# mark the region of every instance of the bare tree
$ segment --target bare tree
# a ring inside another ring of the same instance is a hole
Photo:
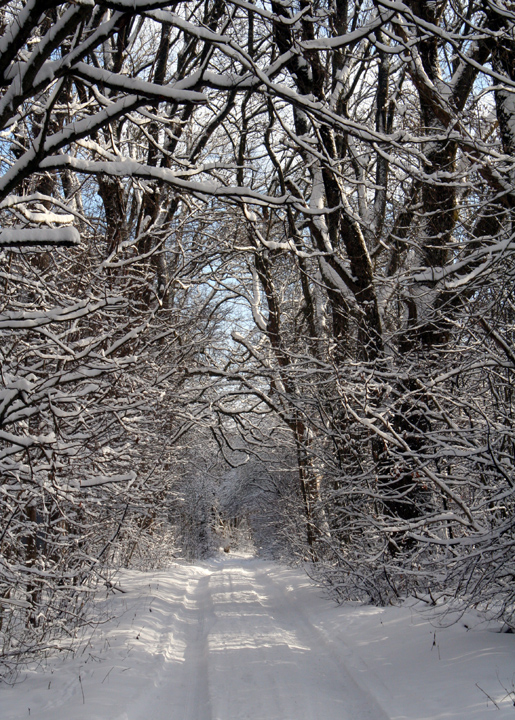
[[[503,2],[312,2],[259,4],[217,0],[197,4],[114,0],[78,4],[35,2],[3,4],[0,48],[1,212],[2,334],[1,464],[4,511],[2,575],[3,629],[18,607],[32,633],[64,575],[83,589],[95,569],[135,559],[138,540],[165,522],[168,493],[174,481],[174,446],[200,426],[230,466],[232,436],[237,432],[250,457],[257,452],[264,420],[293,452],[308,553],[342,596],[369,596],[378,601],[416,587],[438,586],[438,577],[479,594],[487,582],[509,611],[512,587],[505,559],[512,543],[513,431],[513,101],[513,13]],[[55,601],[46,627],[58,627],[64,606]],[[75,553],[64,552],[64,534],[77,540]]]

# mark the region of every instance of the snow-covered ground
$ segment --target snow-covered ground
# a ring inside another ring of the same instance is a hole
[[[203,563],[175,565],[168,570],[148,573],[126,572],[119,581],[124,591],[110,600],[113,616],[74,657],[60,657],[26,673],[14,687],[0,686],[0,720],[166,720],[478,720],[491,717],[515,719],[515,635],[498,633],[471,612],[446,628],[450,616],[432,619],[414,606],[379,608],[357,605],[336,606],[300,572],[249,557],[224,555]]]

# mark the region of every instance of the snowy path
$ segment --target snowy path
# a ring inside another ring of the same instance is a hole
[[[514,717],[514,636],[496,633],[478,622],[473,614],[444,629],[409,607],[379,608],[351,604],[337,608],[299,571],[247,557],[222,556],[196,565],[179,564],[168,570],[150,573],[125,572],[120,581],[125,592],[109,600],[113,616],[74,657],[60,657],[28,673],[20,684],[13,687],[0,686],[0,720],[178,720],[480,720],[491,716],[499,720]]]
[[[380,720],[387,717],[368,693],[359,688],[346,670],[333,644],[317,630],[304,615],[292,592],[271,578],[260,563],[237,563],[228,562],[200,578],[187,603],[192,622],[189,630],[182,669],[183,682],[188,689],[183,707],[160,708],[157,717],[169,720],[213,720],[217,719],[290,720]]]

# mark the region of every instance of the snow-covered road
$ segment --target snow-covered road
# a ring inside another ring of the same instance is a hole
[[[167,678],[162,678],[164,691],[152,714],[156,720],[288,720],[381,720],[387,717],[371,695],[359,687],[347,671],[336,644],[314,627],[304,613],[292,588],[273,577],[264,563],[229,561],[208,565],[205,573],[189,586],[185,597],[184,662],[178,666],[169,665]],[[138,709],[126,717],[135,720],[146,716]],[[150,696],[141,702],[145,708],[153,700]],[[183,697],[177,702],[179,687]]]
[[[224,555],[195,565],[179,564],[165,571],[147,573],[125,572],[120,580],[123,591],[108,601],[112,616],[75,655],[50,660],[45,668],[35,667],[15,687],[0,686],[0,720],[210,720],[480,720],[492,716],[499,720],[514,716],[514,636],[495,633],[472,614],[447,628],[448,615],[439,623],[413,611],[413,606],[382,608],[353,604],[337,607],[299,571],[249,557]]]

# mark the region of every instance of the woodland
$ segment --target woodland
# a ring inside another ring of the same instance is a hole
[[[355,600],[384,605],[411,594],[435,604],[443,595],[489,611],[515,629],[515,396],[515,33],[515,4],[504,0],[79,0],[10,0],[0,3],[0,664],[7,673],[96,621],[90,600],[99,585],[112,590],[118,568],[155,568],[175,557],[195,559],[236,541],[252,544],[266,557],[301,563],[338,601]]]

